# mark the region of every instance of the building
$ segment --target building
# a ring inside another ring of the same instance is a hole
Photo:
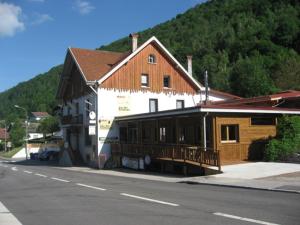
[[[57,97],[62,102],[62,127],[64,135],[65,145],[64,156],[69,157],[74,161],[81,160],[86,163],[102,168],[111,155],[111,144],[119,141],[120,137],[119,126],[115,121],[116,117],[145,113],[193,107],[205,101],[205,88],[192,77],[192,57],[188,56],[188,69],[184,68],[160,42],[156,37],[152,37],[140,46],[138,46],[138,35],[132,34],[132,51],[123,53],[95,50],[90,50],[75,48],[68,48],[58,90]],[[209,100],[213,102],[241,98],[228,94],[210,89]],[[132,136],[139,135],[132,130]]]
[[[102,169],[109,158],[113,163],[134,168],[144,168],[151,163],[159,163],[163,169],[171,170],[177,166],[181,166],[184,172],[189,172],[190,168],[196,166],[200,168],[214,166],[221,171],[221,165],[252,159],[262,159],[262,149],[269,139],[276,135],[277,118],[284,114],[300,115],[299,104],[300,93],[296,91],[287,91],[272,95],[252,98],[242,98],[207,88],[198,83],[192,76],[192,56],[187,56],[187,62],[188,68],[186,70],[154,36],[138,47],[138,35],[131,35],[132,41],[132,51],[123,53],[75,48],[68,49],[58,90],[57,97],[62,103],[61,121],[65,145],[61,161],[75,163],[82,162]]]
[[[50,116],[47,112],[31,112],[30,117],[29,115],[29,120],[32,122],[38,122]]]

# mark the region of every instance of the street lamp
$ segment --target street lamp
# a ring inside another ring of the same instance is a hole
[[[25,111],[26,119],[25,124],[26,132],[25,143],[25,147],[26,161],[28,158],[28,152],[27,148],[28,142],[28,112],[25,108],[21,107],[18,105],[14,105],[15,108],[21,109]]]

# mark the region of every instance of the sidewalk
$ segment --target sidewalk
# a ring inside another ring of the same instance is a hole
[[[74,171],[107,175],[149,180],[158,181],[178,183],[199,184],[216,185],[220,186],[235,187],[257,189],[289,192],[300,193],[300,164],[282,163],[275,163],[258,162],[254,163],[246,163],[234,165],[223,166],[222,169],[224,173],[216,175],[207,176],[187,177],[148,172],[136,171],[126,169],[104,170],[97,170],[85,167],[57,167],[59,168]]]

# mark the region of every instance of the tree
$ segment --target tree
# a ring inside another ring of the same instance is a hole
[[[18,147],[22,145],[24,141],[25,135],[26,135],[24,126],[22,126],[22,124],[20,120],[16,120],[13,124],[13,125],[10,132],[10,138],[14,146],[14,147]]]
[[[51,133],[51,134],[55,132],[60,130],[59,126],[59,122],[57,117],[51,116],[48,117],[42,120],[38,128],[38,132],[40,132],[44,134],[44,137],[47,134]]]
[[[252,58],[240,58],[234,67],[231,76],[231,87],[232,91],[238,95],[245,97],[250,97],[269,94],[277,90],[276,89],[272,81],[268,75],[266,69],[264,68],[263,61],[262,57],[257,56]]]

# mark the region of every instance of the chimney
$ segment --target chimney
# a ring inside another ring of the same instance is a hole
[[[192,77],[192,57],[193,56],[189,55],[187,57],[188,71],[189,75]]]
[[[139,35],[135,33],[131,33],[133,34],[130,34],[130,36],[132,40],[132,52],[133,52],[137,49],[138,45],[138,37]]]

